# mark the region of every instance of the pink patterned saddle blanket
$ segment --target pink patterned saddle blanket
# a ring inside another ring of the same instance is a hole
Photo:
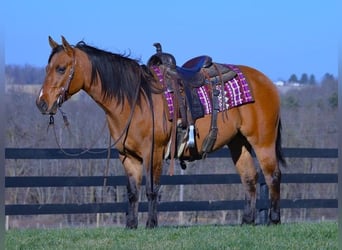
[[[245,77],[239,68],[235,65],[229,64],[225,64],[225,66],[237,73],[235,77],[229,81],[225,82],[223,88],[220,83],[216,85],[216,89],[220,92],[218,96],[219,102],[219,112],[220,112],[248,103],[255,102],[253,97],[248,83]],[[205,84],[195,89],[198,95],[204,111],[204,114],[207,115],[212,113],[213,107],[212,98],[209,84]],[[173,117],[174,111],[173,92],[167,89],[164,80],[163,74],[159,67],[155,66],[151,66],[152,70],[154,71],[158,78],[161,85],[166,89],[164,93],[169,109],[170,117]]]

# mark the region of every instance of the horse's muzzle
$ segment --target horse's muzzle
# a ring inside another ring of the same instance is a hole
[[[42,99],[37,99],[36,101],[36,105],[38,109],[39,109],[42,114],[50,114],[52,115],[56,113],[57,111],[57,103],[56,101],[50,109],[49,108],[49,107],[46,101]]]

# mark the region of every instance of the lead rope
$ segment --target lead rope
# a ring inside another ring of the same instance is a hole
[[[109,168],[111,156],[111,136],[109,132],[108,145],[108,149],[107,154],[106,165],[105,170],[103,176],[104,176],[103,183],[102,193],[101,198],[101,202],[104,203],[104,195],[105,189],[107,186],[107,182],[108,178]]]
[[[56,143],[59,148],[64,154],[68,156],[75,157],[82,155],[86,153],[90,153],[97,154],[105,152],[106,150],[97,152],[93,152],[91,151],[94,146],[98,141],[103,134],[106,126],[106,121],[105,121],[100,133],[99,133],[98,137],[95,138],[87,148],[79,153],[69,153],[64,150],[59,140],[57,135],[56,128],[54,125],[54,116],[52,115],[50,115],[49,123],[48,128],[48,130],[50,126],[52,126]],[[61,112],[63,119],[64,124],[67,129],[68,129],[69,133],[73,136],[69,126],[70,124],[65,113],[59,108],[60,113]]]

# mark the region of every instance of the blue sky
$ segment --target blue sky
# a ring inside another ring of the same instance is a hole
[[[26,1],[13,0],[5,1],[2,20],[5,24],[5,64],[12,64],[45,66],[50,52],[48,41],[49,34],[59,43],[61,34],[72,44],[82,40],[96,47],[117,53],[131,53],[131,57],[140,59],[144,64],[155,51],[153,42],[161,42],[164,51],[174,54],[179,66],[192,57],[204,54],[210,55],[216,62],[248,65],[261,70],[273,80],[288,79],[293,72],[299,77],[303,73],[314,74],[318,80],[326,73],[331,73],[337,76],[338,68],[338,30],[341,26],[337,24],[338,0],[286,1],[247,0],[243,1],[187,1],[183,0],[163,1],[102,1],[78,0],[40,1],[36,0]]]

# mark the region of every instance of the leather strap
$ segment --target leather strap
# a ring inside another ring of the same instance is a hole
[[[213,103],[212,107],[211,122],[210,129],[209,133],[204,140],[202,145],[201,152],[202,158],[204,158],[208,155],[206,154],[211,151],[215,142],[217,138],[218,129],[217,126],[217,118],[219,110],[219,104],[218,97],[220,93],[220,92],[216,87],[216,85],[220,83],[222,85],[224,84],[222,76],[216,65],[217,64],[213,64],[217,71],[219,75],[220,81],[216,80],[211,82],[212,83],[211,88],[212,86],[212,103]],[[209,76],[205,70],[203,70],[203,71],[207,78],[209,78]]]

